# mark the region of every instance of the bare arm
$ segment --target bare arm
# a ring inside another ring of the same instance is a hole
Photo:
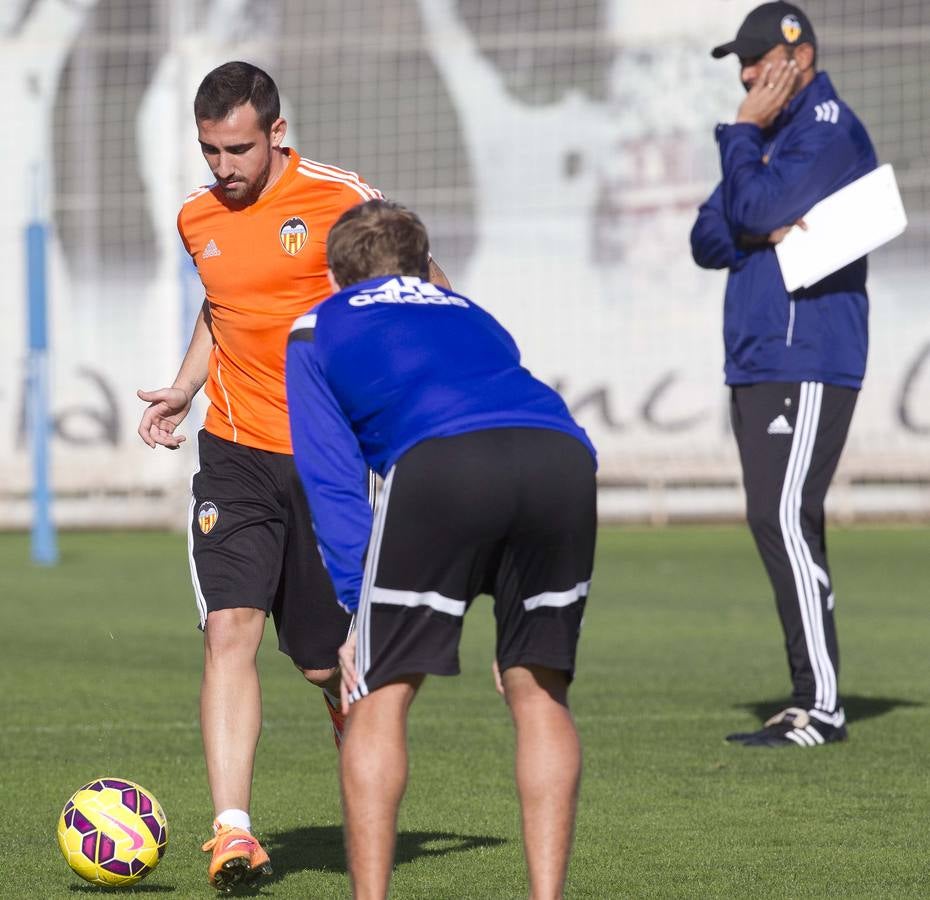
[[[209,325],[209,311],[206,299],[197,319],[187,351],[172,386],[152,391],[137,390],[137,396],[150,404],[143,414],[138,430],[139,435],[146,444],[153,448],[159,445],[176,450],[187,437],[174,433],[189,411],[193,398],[206,381],[213,341]]]
[[[185,390],[191,400],[204,384],[207,378],[209,367],[209,360],[213,345],[210,317],[209,303],[205,300],[196,321],[190,342],[182,364],[172,386]]]

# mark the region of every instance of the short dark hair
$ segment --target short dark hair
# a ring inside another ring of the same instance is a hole
[[[256,111],[259,124],[263,131],[269,134],[272,124],[280,117],[280,101],[277,86],[268,74],[252,64],[240,61],[232,61],[219,66],[207,74],[198,88],[194,102],[195,121],[219,121],[226,118],[232,110],[249,102]]]
[[[408,275],[428,279],[430,254],[428,235],[425,227],[417,215],[399,204],[384,200],[370,200],[345,211],[330,229],[327,241],[327,262],[338,285],[344,287],[382,275]]]

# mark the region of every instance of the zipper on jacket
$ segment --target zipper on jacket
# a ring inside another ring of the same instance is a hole
[[[792,297],[789,304],[789,315],[788,328],[786,338],[786,346],[790,347],[792,344],[793,333],[795,314],[795,301]]]

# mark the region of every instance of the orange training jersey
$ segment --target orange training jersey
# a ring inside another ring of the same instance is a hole
[[[180,235],[197,268],[209,305],[214,343],[205,390],[210,401],[205,422],[206,431],[224,439],[277,453],[292,453],[284,381],[285,356],[288,333],[295,319],[330,295],[326,261],[326,239],[330,227],[347,208],[382,195],[361,181],[357,174],[302,158],[291,148],[287,167],[276,183],[252,205],[235,211],[225,206],[218,186],[201,188],[187,197],[177,219]]]

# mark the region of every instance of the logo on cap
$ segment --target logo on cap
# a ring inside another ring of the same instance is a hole
[[[298,217],[292,217],[285,222],[281,227],[279,233],[280,240],[283,248],[288,254],[293,256],[297,254],[304,245],[308,236],[308,231],[307,227],[302,219]]]
[[[796,15],[790,14],[783,17],[780,25],[782,34],[786,42],[790,44],[796,43],[801,36],[802,28],[800,21]]]
[[[209,501],[205,501],[200,504],[198,511],[198,524],[203,534],[207,534],[212,530],[216,523],[218,518],[218,510],[215,504]]]

